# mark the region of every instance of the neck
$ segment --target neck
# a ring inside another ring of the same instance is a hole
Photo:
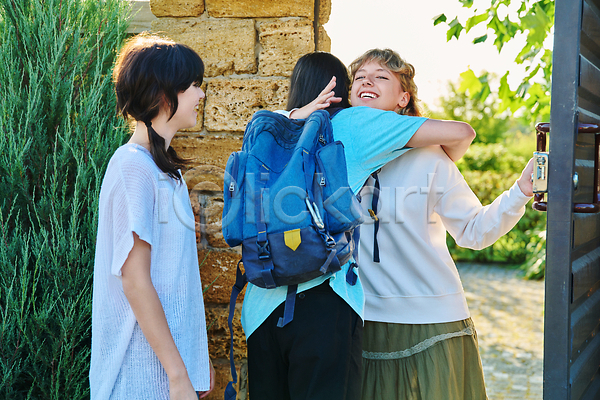
[[[165,141],[165,150],[169,149],[170,143],[176,132],[176,130],[169,126],[167,120],[159,115],[151,121],[152,127]],[[145,123],[140,121],[136,121],[136,125],[133,133],[128,143],[135,143],[144,147],[150,151],[150,142],[148,129]]]

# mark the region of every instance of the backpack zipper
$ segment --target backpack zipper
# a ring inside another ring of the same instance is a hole
[[[232,164],[231,173],[231,179],[232,179],[229,185],[229,194],[232,198],[235,194],[237,181],[238,169],[239,152],[235,152],[231,154],[232,160],[231,159]]]

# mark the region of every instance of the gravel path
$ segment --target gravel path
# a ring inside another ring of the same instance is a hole
[[[519,276],[519,271],[496,266],[477,264],[464,264],[459,263],[458,267],[472,317],[477,331],[488,396],[490,400],[518,399],[523,400],[542,400],[543,368],[543,311],[544,285],[543,281],[527,281]]]

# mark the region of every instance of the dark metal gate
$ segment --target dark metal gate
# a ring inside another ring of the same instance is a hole
[[[548,215],[545,311],[544,374],[544,400],[600,399],[600,263],[600,216],[598,212],[598,137],[595,129],[582,124],[600,125],[600,0],[556,0],[551,113],[549,141],[549,166],[547,211]]]

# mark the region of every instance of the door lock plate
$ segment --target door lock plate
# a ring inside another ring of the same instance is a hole
[[[548,166],[549,156],[547,152],[534,152],[533,155],[534,160],[533,181],[533,193],[547,193],[548,185]]]

